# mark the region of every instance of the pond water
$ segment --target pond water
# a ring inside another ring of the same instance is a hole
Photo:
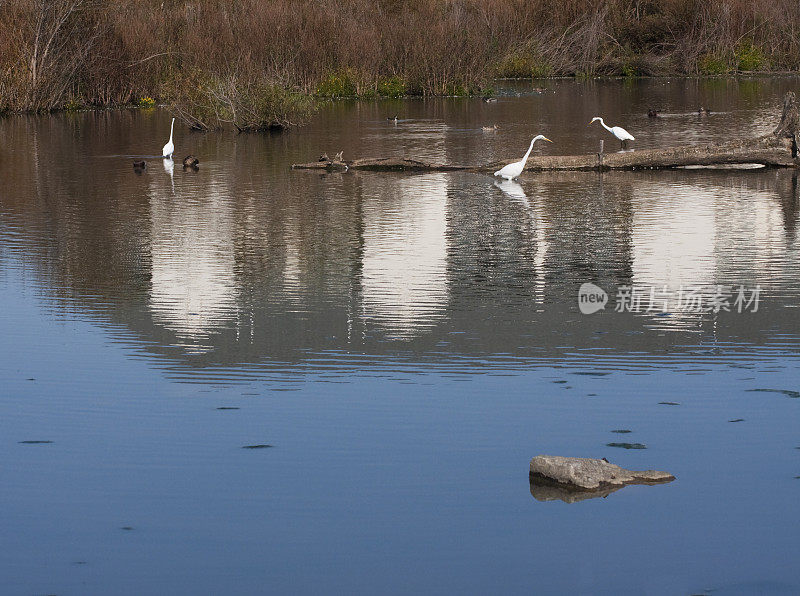
[[[177,127],[174,167],[155,156],[167,139],[170,116],[165,110],[96,112],[0,119],[0,430],[3,591],[12,594],[496,593],[701,594],[798,593],[800,462],[800,257],[797,171],[771,170],[526,174],[512,184],[474,173],[326,173],[290,169],[293,164],[344,151],[345,158],[404,155],[462,164],[518,159],[539,132],[555,141],[535,146],[534,154],[569,154],[616,148],[611,136],[589,120],[598,114],[635,135],[634,149],[742,138],[769,132],[777,123],[783,93],[798,88],[798,78],[726,80],[545,81],[543,92],[501,81],[495,104],[471,98],[328,103],[309,126],[280,135],[196,134]],[[627,468],[669,470],[678,480],[573,503],[535,499],[527,476],[530,457],[545,454],[606,458]],[[581,313],[578,289],[587,282],[608,293],[607,306],[594,314]],[[200,157],[199,171],[183,171],[179,160],[189,152]],[[147,170],[137,175],[130,164],[147,155]],[[611,447],[609,443],[641,444],[637,450]]]

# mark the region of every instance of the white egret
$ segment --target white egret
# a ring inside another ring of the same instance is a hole
[[[164,146],[162,152],[162,156],[165,158],[169,157],[171,159],[174,152],[173,136],[174,124],[175,119],[173,116],[172,120],[170,136],[169,140]]]
[[[494,173],[495,176],[499,176],[508,180],[511,180],[521,174],[536,141],[541,139],[552,143],[551,140],[542,135],[538,135],[533,138],[529,147],[522,160],[507,165]]]
[[[610,127],[606,125],[601,117],[594,117],[589,125],[599,120],[602,126],[607,130],[612,133],[615,137],[621,141],[621,145],[623,149],[627,147],[627,140],[636,140],[631,134],[621,127],[618,126]]]

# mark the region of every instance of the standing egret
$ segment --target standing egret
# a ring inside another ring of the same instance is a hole
[[[165,158],[169,157],[171,159],[174,152],[173,134],[174,124],[175,119],[173,116],[172,120],[170,136],[169,140],[164,146],[162,152],[162,156]]]
[[[621,145],[623,149],[627,149],[627,140],[636,140],[631,134],[621,127],[618,126],[610,127],[606,125],[601,117],[594,117],[589,124],[590,125],[594,122],[599,120],[602,126],[607,130],[612,133],[615,137],[621,141]]]
[[[551,140],[542,135],[538,135],[533,138],[529,147],[522,160],[507,165],[494,173],[495,176],[499,176],[508,180],[511,180],[521,174],[534,145],[537,140],[541,139],[552,143]]]

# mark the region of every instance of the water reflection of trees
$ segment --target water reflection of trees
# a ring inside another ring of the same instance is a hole
[[[444,355],[502,353],[557,357],[570,347],[657,351],[692,338],[662,335],[670,326],[643,315],[609,313],[586,319],[576,311],[576,291],[581,282],[590,281],[612,291],[624,284],[738,283],[752,280],[768,287],[764,299],[772,303],[755,318],[738,315],[689,317],[693,331],[721,330],[740,341],[767,342],[770,328],[790,332],[798,327],[794,310],[782,307],[798,286],[798,275],[785,252],[796,253],[797,179],[791,172],[697,173],[544,174],[523,179],[508,193],[484,176],[465,174],[404,175],[287,173],[250,180],[231,158],[192,175],[176,170],[172,179],[160,170],[137,177],[117,164],[86,171],[72,155],[92,155],[93,137],[83,128],[51,125],[46,120],[14,119],[14,139],[21,139],[20,151],[4,153],[2,169],[8,186],[20,190],[3,195],[2,217],[21,228],[26,262],[39,276],[51,309],[69,308],[135,334],[154,352],[200,364],[302,360],[306,351],[334,350],[384,354],[400,349]],[[102,136],[107,125],[99,114],[91,130]]]

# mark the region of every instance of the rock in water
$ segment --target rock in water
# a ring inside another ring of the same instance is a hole
[[[619,487],[629,484],[653,484],[669,482],[676,478],[672,475],[666,472],[650,470],[644,471],[634,471],[625,469],[601,459],[565,457],[559,456],[540,455],[533,458],[530,463],[530,475],[532,482],[538,480],[578,491],[593,491],[604,488]]]

